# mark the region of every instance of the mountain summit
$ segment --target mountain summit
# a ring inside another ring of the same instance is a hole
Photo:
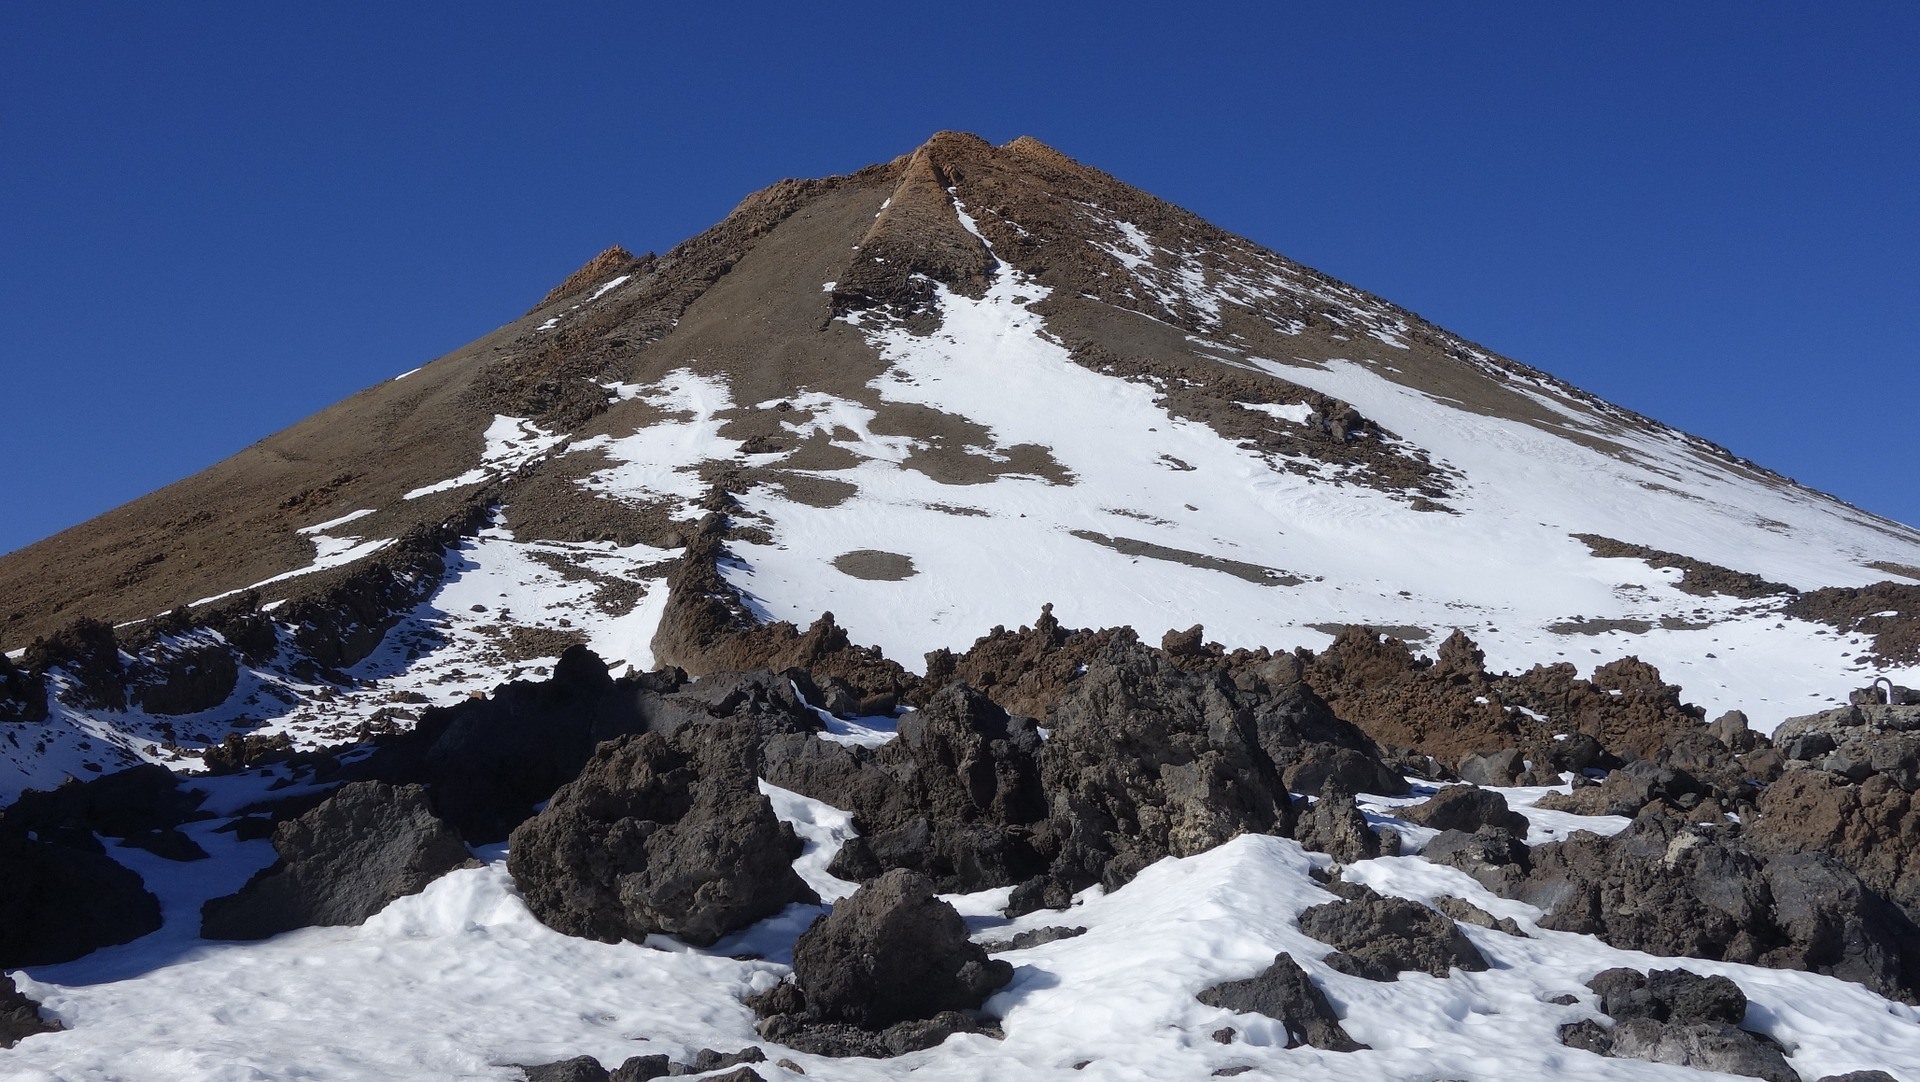
[[[1792,1082],[1883,1079],[1920,1061],[1919,725],[1920,536],[1480,347],[1022,137],[1003,146],[944,131],[908,155],[839,178],[780,181],[664,255],[608,247],[520,317],[470,345],[337,404],[215,467],[0,560],[0,1073],[9,1077],[812,1078],[1659,1078],[1686,1067]]]

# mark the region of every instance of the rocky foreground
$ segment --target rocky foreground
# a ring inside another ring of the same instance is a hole
[[[681,1060],[649,1053],[604,1066],[590,1056],[526,1067],[529,1079],[647,1078],[730,1069],[735,1080],[801,1067],[791,1056],[889,1058],[1002,1032],[989,1002],[1016,973],[995,951],[1029,951],[1083,934],[1073,914],[1090,897],[1124,897],[1144,870],[1252,835],[1297,841],[1328,899],[1296,912],[1297,930],[1319,946],[1311,973],[1289,952],[1253,976],[1196,989],[1198,1002],[1275,1026],[1255,1043],[1365,1056],[1315,972],[1385,983],[1416,973],[1442,980],[1490,967],[1475,937],[1574,932],[1670,962],[1605,972],[1567,999],[1566,1054],[1651,1061],[1779,1080],[1801,1079],[1731,978],[1691,973],[1679,958],[1830,975],[1898,1004],[1920,1003],[1920,707],[1859,703],[1755,734],[1736,715],[1703,725],[1652,675],[1623,664],[1589,684],[1548,672],[1524,678],[1579,728],[1531,745],[1486,751],[1487,732],[1411,732],[1391,705],[1411,695],[1474,697],[1493,681],[1460,636],[1428,664],[1359,629],[1321,656],[1222,651],[1185,632],[1151,648],[1128,631],[1069,633],[1047,623],[986,640],[964,664],[981,687],[955,678],[896,716],[892,696],[808,669],[716,673],[693,682],[677,669],[616,678],[586,647],[568,649],[549,678],[425,713],[416,729],[327,753],[239,745],[225,778],[274,778],[241,807],[208,798],[219,782],[147,767],[24,797],[0,813],[0,968],[48,967],[161,929],[165,884],[144,881],[118,854],[145,849],[149,880],[208,857],[196,837],[270,838],[278,858],[230,893],[203,902],[195,931],[207,941],[252,941],[301,928],[357,926],[506,842],[506,869],[527,909],[553,931],[606,943],[724,945],[822,903],[821,884],[843,896],[786,945],[784,978],[743,996],[763,1044]],[[1359,870],[1417,850],[1423,865],[1465,874],[1457,894],[1415,899],[1381,891]],[[775,798],[846,812],[851,828],[835,851],[814,857]],[[0,1041],[9,1046],[61,1027],[10,983],[0,989]],[[981,936],[943,896],[989,897],[1028,928],[1007,942]],[[1572,780],[1525,810],[1598,826],[1544,841],[1502,792]],[[1525,925],[1458,894],[1524,903]],[[1232,1046],[1246,1022],[1211,1034]]]

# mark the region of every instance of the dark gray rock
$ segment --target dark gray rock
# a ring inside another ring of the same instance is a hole
[[[804,996],[808,1020],[845,1023],[876,1032],[902,1021],[931,1018],[943,1012],[973,1010],[1012,977],[1012,968],[969,941],[965,923],[951,906],[937,897],[927,878],[898,869],[868,883],[815,922],[795,943],[793,961],[794,987]]]
[[[69,961],[105,946],[129,942],[158,929],[162,922],[159,901],[146,890],[140,876],[103,854],[8,834],[0,834],[0,968],[16,968]]]
[[[1240,1012],[1260,1014],[1281,1022],[1286,1029],[1288,1049],[1305,1045],[1335,1051],[1354,1051],[1367,1047],[1352,1040],[1344,1030],[1324,994],[1288,954],[1281,953],[1265,971],[1251,978],[1219,984],[1202,991],[1196,998],[1207,1005]]]
[[[1901,1082],[1886,1072],[1878,1070],[1863,1070],[1828,1076],[1823,1076],[1817,1082]]]
[[[630,1057],[611,1072],[609,1082],[650,1082],[654,1079],[670,1076],[675,1065],[666,1054],[653,1054]]]
[[[1051,715],[1052,735],[1041,750],[1042,768],[1057,851],[1051,876],[1073,891],[1097,882],[1115,890],[1156,859],[1200,853],[1242,833],[1292,834],[1295,813],[1278,767],[1264,747],[1247,698],[1222,673],[1185,673],[1129,636],[1117,635],[1066,693]]]
[[[592,1056],[581,1056],[567,1060],[538,1065],[527,1065],[522,1068],[526,1082],[609,1082],[609,1072]]]
[[[1019,932],[1009,940],[982,944],[983,949],[990,954],[1029,949],[1049,943],[1081,936],[1087,933],[1086,927],[1051,926]]]
[[[1433,907],[1456,923],[1488,928],[1516,937],[1527,938],[1526,933],[1512,918],[1497,917],[1461,898],[1448,895],[1432,899]]]
[[[1859,983],[1889,997],[1911,999],[1919,967],[1901,911],[1868,890],[1852,872],[1823,853],[1764,855],[1749,849],[1724,827],[1682,821],[1651,811],[1610,839],[1584,833],[1531,850],[1532,871],[1516,896],[1546,911],[1541,927],[1597,935],[1611,945],[1673,957],[1695,957],[1822,972]]]
[[[1445,978],[1454,967],[1469,971],[1487,970],[1486,960],[1450,918],[1425,905],[1405,899],[1384,897],[1362,886],[1350,900],[1310,907],[1300,914],[1299,925],[1304,933],[1337,948],[1325,961],[1338,971],[1376,981],[1393,981],[1400,972],[1414,970]]]
[[[432,813],[423,787],[360,782],[343,787],[316,807],[276,828],[273,842],[280,860],[251,879],[237,894],[210,900],[202,908],[202,936],[210,939],[253,940],[301,927],[357,925],[398,898],[418,893],[438,877],[472,860],[457,831]]]
[[[1373,830],[1358,807],[1352,794],[1335,781],[1328,781],[1321,790],[1320,796],[1298,814],[1293,835],[1307,850],[1326,853],[1342,864],[1399,853],[1398,832]]]
[[[40,1033],[57,1032],[63,1028],[59,1022],[42,1016],[39,1004],[18,990],[10,976],[0,972],[0,1049],[11,1048],[21,1040]]]
[[[1504,787],[1513,786],[1525,768],[1524,752],[1517,748],[1485,753],[1470,754],[1461,759],[1457,767],[1457,773],[1462,781],[1478,786],[1493,786]]]
[[[1485,827],[1474,833],[1465,833],[1459,830],[1446,830],[1428,842],[1420,854],[1433,863],[1460,869],[1497,894],[1510,895],[1524,883],[1531,864],[1530,850],[1520,838],[1499,827]]]
[[[1474,785],[1444,786],[1426,802],[1399,810],[1399,814],[1410,821],[1439,830],[1456,830],[1470,834],[1489,827],[1502,829],[1524,840],[1530,826],[1525,816],[1511,809],[1502,795]]]
[[[1735,1026],[1711,1022],[1664,1023],[1644,1018],[1624,1020],[1613,1028],[1610,1055],[1765,1079],[1769,1082],[1801,1082],[1778,1048]]]
[[[1039,771],[1040,737],[1032,719],[1009,714],[984,695],[958,683],[937,692],[923,708],[901,719],[898,737],[875,750],[851,747],[798,735],[776,736],[766,746],[768,781],[852,812],[863,835],[843,847],[830,870],[842,877],[862,882],[892,868],[903,868],[928,876],[942,892],[968,892],[1021,883],[1045,871],[1048,861],[1034,846],[1034,828],[1048,814]]]
[[[750,722],[717,720],[681,728],[671,738],[652,733],[623,737],[601,744],[580,774],[556,793],[545,810],[513,831],[507,867],[535,915],[558,931],[612,943],[662,932],[701,946],[778,912],[792,902],[818,900],[790,866],[803,847],[789,825],[781,822],[757,787],[760,737]]]

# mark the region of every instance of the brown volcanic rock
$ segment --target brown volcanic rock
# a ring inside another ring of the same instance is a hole
[[[1920,585],[1885,581],[1863,587],[1837,587],[1806,591],[1785,609],[1787,614],[1833,626],[1843,631],[1868,634],[1874,636],[1874,652],[1883,663],[1897,665],[1920,663]]]
[[[1549,736],[1544,727],[1501,706],[1472,642],[1457,631],[1442,644],[1439,661],[1430,662],[1415,655],[1405,642],[1359,626],[1349,626],[1323,651],[1306,659],[1305,679],[1340,716],[1383,745],[1412,749],[1450,765],[1466,755],[1542,743]]]
[[[913,311],[929,304],[936,282],[970,297],[983,296],[996,260],[977,236],[966,230],[958,218],[948,189],[952,183],[936,161],[935,144],[980,139],[943,131],[906,159],[898,185],[859,244],[844,275],[838,279],[833,298],[836,312],[896,304]]]
[[[1762,791],[1758,814],[1746,836],[1751,845],[1768,852],[1826,854],[1848,866],[1866,885],[1903,908],[1911,920],[1920,923],[1920,809],[1915,806],[1915,794],[1900,787],[1888,774],[1876,774],[1855,785],[1842,776],[1820,770],[1792,770]]]

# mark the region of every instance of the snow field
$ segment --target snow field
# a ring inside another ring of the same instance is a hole
[[[1055,924],[1088,928],[1085,935],[1003,955],[1016,966],[1014,981],[986,1004],[1003,1018],[1004,1042],[970,1034],[895,1060],[835,1060],[789,1052],[758,1039],[741,998],[778,980],[793,939],[821,910],[801,905],[702,952],[656,936],[649,946],[597,943],[556,934],[531,917],[505,874],[503,846],[480,851],[486,866],[452,873],[355,928],[305,929],[246,946],[195,940],[199,902],[230,891],[273,856],[266,842],[237,843],[203,823],[188,825],[215,859],[182,867],[137,850],[112,850],[162,891],[167,927],[144,940],[20,975],[20,984],[71,1028],[0,1053],[0,1075],[24,1079],[514,1079],[511,1066],[590,1054],[612,1067],[630,1055],[763,1046],[771,1059],[791,1058],[813,1079],[1207,1079],[1216,1069],[1251,1066],[1255,1076],[1337,1080],[1529,1078],[1684,1080],[1726,1077],[1565,1049],[1554,1037],[1560,1023],[1597,1015],[1583,982],[1605,967],[1678,967],[1734,978],[1751,999],[1747,1024],[1781,1041],[1805,1079],[1857,1068],[1903,1070],[1920,1061],[1920,1013],[1830,977],[1616,951],[1589,937],[1537,930],[1538,910],[1491,895],[1463,873],[1408,856],[1347,864],[1342,876],[1394,895],[1424,900],[1450,893],[1523,925],[1531,939],[1466,928],[1493,968],[1439,979],[1411,972],[1388,984],[1344,976],[1319,961],[1328,949],[1297,930],[1299,911],[1334,899],[1309,874],[1328,860],[1284,839],[1245,835],[1200,856],[1161,860],[1114,894],[1091,889],[1069,910],[1000,919],[1006,889],[951,898],[984,942]],[[1284,950],[1319,983],[1365,1052],[1288,1049],[1278,1022],[1205,1006],[1192,997],[1207,986],[1257,973]],[[795,867],[829,900],[853,886],[824,875],[824,865],[851,830],[846,813],[762,783],[775,808],[809,843]],[[263,794],[270,777],[210,778],[219,805],[234,809]],[[763,948],[769,960],[733,960],[744,945]],[[1239,1031],[1232,1045],[1210,1039],[1221,1026]],[[771,1080],[793,1076],[770,1063],[755,1068]],[[1547,1002],[1565,992],[1582,1000],[1569,1008]]]

